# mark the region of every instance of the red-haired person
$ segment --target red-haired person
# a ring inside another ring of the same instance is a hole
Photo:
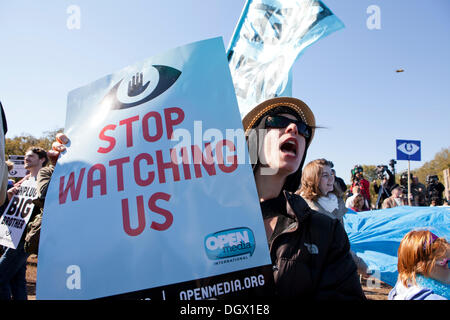
[[[446,239],[438,237],[430,231],[424,230],[419,231],[411,231],[405,235],[400,244],[398,251],[398,278],[397,283],[388,296],[388,300],[448,300],[450,296],[450,271],[449,267],[450,251],[450,246]]]

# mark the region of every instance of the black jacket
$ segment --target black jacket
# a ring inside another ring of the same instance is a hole
[[[366,300],[357,273],[357,268],[350,253],[350,244],[346,233],[339,221],[313,211],[300,196],[283,190],[278,198],[262,202],[261,206],[263,213],[263,217],[278,216],[277,223],[269,243],[271,257],[274,267],[274,277],[276,289],[276,295],[283,297],[293,297],[308,300]],[[286,209],[279,212],[283,202]]]

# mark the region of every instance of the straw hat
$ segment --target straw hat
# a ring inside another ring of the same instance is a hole
[[[312,140],[314,135],[315,127],[315,119],[314,115],[308,106],[302,101],[298,99],[290,97],[278,97],[269,99],[261,103],[249,111],[244,117],[242,121],[245,132],[247,133],[249,129],[254,128],[262,118],[270,114],[275,108],[282,107],[287,108],[294,112],[305,124],[311,127],[311,136],[308,142],[308,146]]]

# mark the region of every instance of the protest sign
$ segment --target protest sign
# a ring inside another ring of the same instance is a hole
[[[17,248],[23,233],[30,219],[34,206],[33,200],[37,197],[36,178],[31,177],[24,181],[20,186],[17,193],[11,199],[7,207],[0,218],[0,245],[15,249]]]
[[[344,27],[344,25],[321,0],[294,0],[290,1],[268,0],[247,0],[230,43],[227,54],[242,118],[252,108],[263,101],[278,96],[292,96],[292,80],[291,69],[294,63],[307,47],[324,37]]]
[[[417,140],[401,140],[397,139],[396,142],[397,160],[402,160],[421,161],[421,141]]]
[[[37,299],[89,299],[105,297],[131,299],[206,299],[227,293],[248,294],[269,289],[273,280],[270,256],[251,166],[244,160],[248,156],[245,141],[237,141],[243,130],[222,39],[214,38],[177,48],[135,64],[69,93],[65,130],[71,141],[66,152],[61,155],[51,180],[45,204],[40,242],[37,281]]]
[[[9,177],[20,177],[20,178],[24,177],[27,173],[27,171],[24,166],[25,162],[24,158],[26,157],[22,155],[8,155],[8,160],[12,162],[14,166],[12,170],[9,171]]]

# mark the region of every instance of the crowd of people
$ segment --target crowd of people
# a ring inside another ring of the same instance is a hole
[[[395,183],[395,176],[387,167],[383,168],[382,172],[379,177],[381,181],[378,185],[377,180],[373,180],[372,184],[373,190],[377,197],[376,201],[371,198],[370,189],[371,183],[364,178],[363,168],[358,165],[352,170],[352,183],[345,195],[345,206],[350,209],[357,212],[378,209],[383,209],[406,205],[415,206],[432,206],[449,205],[449,200],[442,196],[445,189],[443,184],[439,182],[437,175],[427,176],[427,186],[420,183],[417,176],[410,175],[410,199],[408,199],[408,177],[407,173],[403,173],[400,178],[400,184]]]
[[[324,159],[313,160],[304,166],[305,159],[316,129],[315,117],[310,108],[301,100],[288,97],[279,97],[265,101],[254,108],[244,117],[243,122],[249,148],[261,151],[250,155],[257,158],[251,162],[272,261],[275,290],[273,294],[279,297],[294,297],[303,300],[366,300],[358,274],[367,275],[367,265],[352,251],[342,220],[349,207],[356,211],[370,210],[370,184],[364,179],[362,170],[357,169],[351,189],[352,195],[347,200],[347,208],[344,201],[345,183],[337,177],[331,161]],[[27,299],[25,275],[27,257],[31,253],[37,253],[40,226],[47,187],[59,154],[69,139],[64,135],[59,135],[53,149],[47,152],[39,148],[30,148],[25,155],[25,168],[30,171],[28,175],[10,187],[7,193],[9,199],[17,193],[21,185],[33,179],[37,186],[37,193],[34,201],[35,205],[30,221],[16,249],[5,248],[0,260],[0,299]],[[423,238],[424,253],[411,262],[407,259],[408,266],[399,270],[399,280],[403,287],[397,286],[392,294],[393,299],[412,296],[403,294],[404,287],[419,286],[416,274],[448,285],[449,281],[448,259],[450,252],[446,239],[432,240]],[[393,185],[385,196],[384,203],[394,206],[399,204],[396,198],[398,188]],[[428,263],[430,259],[432,267],[424,269],[411,267],[410,264]],[[432,294],[421,293],[420,297],[437,298]],[[261,130],[262,134],[249,134],[253,130]],[[267,174],[268,167],[273,174]],[[430,293],[437,293],[428,287]],[[403,254],[404,245],[399,250]],[[393,196],[395,201],[388,201]],[[399,266],[402,261],[399,256]]]

